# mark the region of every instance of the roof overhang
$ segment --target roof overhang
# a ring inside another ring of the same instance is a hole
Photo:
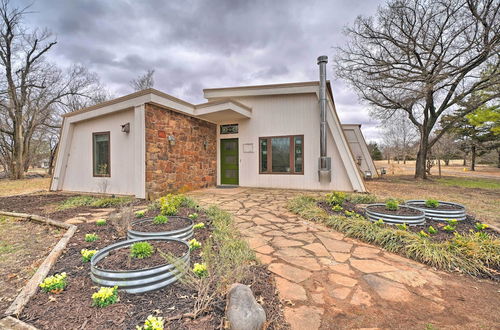
[[[318,93],[319,81],[313,81],[311,82],[305,82],[293,83],[279,84],[261,85],[249,86],[203,89],[204,97],[211,100],[222,98],[228,98],[252,96],[276,95],[291,94]]]
[[[223,99],[202,104],[196,105],[194,115],[199,118],[215,123],[234,120],[247,119],[251,118],[252,112],[251,108],[239,102],[229,99]]]

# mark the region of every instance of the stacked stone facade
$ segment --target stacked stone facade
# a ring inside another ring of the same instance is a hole
[[[169,192],[181,192],[216,185],[216,154],[216,125],[196,118],[151,104],[146,104],[145,109],[146,145],[146,192],[149,199],[155,198]],[[174,141],[170,141],[168,137],[173,137]]]

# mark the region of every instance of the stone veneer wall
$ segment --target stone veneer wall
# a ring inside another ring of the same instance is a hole
[[[146,104],[145,109],[146,143],[146,194],[149,199],[156,198],[168,192],[181,192],[216,185],[216,133],[217,125],[180,113],[150,104]],[[174,136],[176,145],[171,145],[168,140],[168,136]]]

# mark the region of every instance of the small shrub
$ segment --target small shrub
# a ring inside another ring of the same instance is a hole
[[[199,223],[198,223],[194,225],[193,226],[194,229],[200,229],[205,228],[205,224],[201,222]]]
[[[159,216],[154,217],[153,222],[155,224],[164,224],[168,222],[169,220],[167,216],[161,215],[157,215]]]
[[[353,211],[349,211],[347,210],[343,213],[347,216],[350,217],[355,215],[356,213]]]
[[[142,259],[150,257],[153,253],[154,252],[154,248],[150,243],[146,242],[137,242],[131,245],[131,257],[139,259]]]
[[[107,223],[106,219],[97,219],[96,221],[96,225],[99,226],[103,226],[107,224]]]
[[[136,218],[143,218],[145,215],[147,211],[148,210],[141,210],[137,211],[134,213]]]
[[[95,233],[90,233],[85,235],[84,240],[87,242],[93,242],[99,239],[99,236]]]
[[[429,233],[428,235],[425,231],[421,230],[418,234],[419,236],[425,238],[425,237],[429,237]]]
[[[39,285],[42,290],[46,292],[59,293],[65,289],[67,285],[67,275],[64,271],[63,273],[58,274],[45,278],[43,282]]]
[[[458,220],[454,219],[449,220],[445,221],[451,226],[456,226],[458,224]]]
[[[476,230],[481,231],[489,227],[487,224],[485,224],[477,222],[476,224],[475,222],[475,226]]]
[[[433,227],[434,226],[429,226],[428,231],[429,234],[433,235],[438,233],[438,230]]]
[[[332,206],[332,211],[337,212],[341,212],[343,209],[343,207],[339,205],[336,205]]]
[[[375,203],[376,201],[376,196],[369,194],[351,194],[347,196],[347,200],[354,204],[368,204]]]
[[[189,218],[193,220],[195,220],[199,217],[198,213],[191,213],[193,214],[189,214],[188,217]]]
[[[404,224],[396,224],[396,227],[401,230],[405,230],[404,231],[408,230],[408,227],[406,223],[402,223]]]
[[[92,299],[93,303],[92,306],[103,307],[113,304],[117,302],[119,298],[118,295],[118,290],[117,286],[113,287],[102,287],[96,292],[92,294]]]
[[[183,195],[179,195],[169,194],[165,196],[160,198],[159,200],[161,212],[163,215],[172,216],[177,214],[178,210],[183,204],[187,200],[185,196]]]
[[[447,225],[443,227],[443,231],[444,230],[447,232],[451,232],[455,231],[456,227],[451,225]]]
[[[332,206],[337,205],[342,205],[344,201],[345,201],[347,196],[346,193],[342,192],[334,192],[326,194],[326,202],[330,205]]]
[[[399,209],[399,202],[396,200],[391,199],[386,202],[385,207],[388,210],[395,211]]]
[[[425,206],[429,208],[437,208],[439,205],[439,201],[434,199],[429,199],[425,201]]]
[[[381,219],[377,220],[379,221],[374,222],[375,225],[380,227],[384,225],[384,221]]]
[[[93,250],[83,249],[81,250],[82,260],[84,262],[89,262],[94,255],[99,251],[97,250]]]
[[[195,238],[189,241],[190,252],[191,251],[192,251],[196,249],[201,248],[201,244],[202,243],[198,242]]]
[[[194,274],[196,274],[199,278],[208,276],[208,272],[207,265],[203,263],[202,264],[198,263],[195,263],[193,269]]]
[[[137,325],[136,330],[163,330],[164,328],[164,321],[162,317],[154,317],[153,315],[149,315],[145,321],[143,326],[138,326]]]

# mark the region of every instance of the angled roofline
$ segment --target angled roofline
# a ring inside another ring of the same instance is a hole
[[[257,89],[265,89],[278,88],[297,87],[301,87],[314,86],[319,85],[319,81],[308,81],[306,82],[285,83],[273,84],[258,85],[238,86],[229,87],[213,88],[207,88],[203,89],[203,92],[208,91],[219,91],[234,90]]]

